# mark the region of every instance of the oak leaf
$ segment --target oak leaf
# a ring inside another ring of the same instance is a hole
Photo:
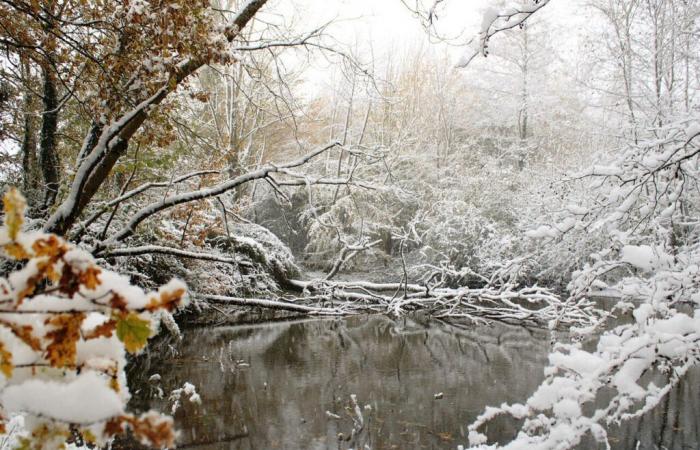
[[[57,328],[48,332],[45,337],[52,342],[46,347],[46,357],[52,366],[58,368],[74,366],[76,361],[76,345],[80,337],[80,326],[85,317],[83,313],[76,314],[61,314],[47,319],[46,323]]]
[[[21,325],[4,320],[0,318],[0,325],[5,327],[9,329],[15,336],[21,340],[34,351],[38,351],[41,350],[41,343],[39,339],[33,335],[33,327],[29,325]]]
[[[128,304],[125,298],[119,294],[113,293],[109,301],[109,306],[114,309],[121,311],[126,311],[127,309]]]
[[[152,312],[160,309],[164,309],[168,311],[172,311],[177,308],[185,293],[185,288],[180,288],[170,292],[164,292],[160,293],[159,297],[151,298],[146,308],[148,310]]]
[[[49,257],[55,260],[66,253],[68,249],[66,245],[55,235],[51,235],[47,237],[38,239],[32,244],[32,249],[37,257]]]
[[[101,270],[97,267],[90,267],[80,273],[79,278],[81,284],[90,290],[95,290],[101,283],[99,277]]]
[[[113,320],[109,320],[97,326],[91,331],[83,336],[86,340],[95,339],[101,337],[106,337],[108,338],[112,336],[114,331],[116,327],[117,322]]]

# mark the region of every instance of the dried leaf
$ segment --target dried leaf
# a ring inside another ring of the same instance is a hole
[[[32,249],[37,257],[49,257],[55,260],[64,255],[69,250],[65,243],[61,241],[61,239],[54,235],[50,235],[49,237],[37,239],[32,245]]]
[[[136,353],[145,347],[148,339],[151,335],[150,321],[140,318],[136,312],[131,312],[125,315],[121,315],[118,320],[116,326],[117,338],[124,343],[126,350],[130,353]]]
[[[106,337],[108,338],[112,336],[114,331],[116,327],[117,322],[113,320],[109,320],[100,325],[96,327],[90,332],[84,335],[84,338],[87,340],[93,339],[101,337]]]
[[[173,419],[154,411],[150,411],[143,414],[138,418],[128,418],[129,425],[132,429],[134,435],[140,440],[142,444],[159,448],[171,448],[175,446],[175,433],[173,425]]]
[[[12,241],[16,240],[17,236],[20,231],[24,221],[24,212],[26,208],[26,201],[20,192],[15,187],[11,187],[5,194],[3,198],[4,203],[5,221],[5,225],[7,229],[8,235]]]
[[[148,310],[152,312],[160,309],[164,309],[168,311],[172,311],[175,310],[185,294],[185,289],[180,288],[170,292],[162,292],[159,297],[155,297],[150,300],[146,308]]]
[[[35,292],[37,286],[41,281],[47,277],[47,272],[51,272],[52,268],[50,262],[46,261],[39,261],[37,264],[37,273],[27,279],[25,287],[18,293],[17,298],[17,306],[19,306],[25,298],[31,295]]]
[[[76,345],[80,337],[80,326],[86,315],[80,312],[79,314],[61,314],[48,319],[46,323],[58,328],[47,333],[45,337],[52,342],[46,347],[46,357],[52,366],[58,368],[75,366],[76,358]]]
[[[109,302],[109,306],[114,309],[121,311],[126,311],[128,306],[126,301],[125,298],[118,294],[114,293],[113,293],[111,297]]]
[[[41,343],[39,339],[33,335],[33,327],[29,325],[19,325],[6,320],[0,319],[0,325],[6,327],[11,330],[14,335],[21,340],[34,351],[38,351],[41,350]]]
[[[79,274],[79,278],[80,284],[84,286],[90,290],[95,290],[101,283],[99,277],[101,270],[97,267],[90,267]]]
[[[79,290],[80,285],[80,281],[73,271],[72,267],[67,264],[63,266],[62,272],[59,283],[59,291],[69,297],[73,297]]]
[[[14,367],[12,363],[12,356],[11,352],[6,349],[4,343],[0,341],[0,371],[4,374],[6,378],[10,378],[12,376],[12,372]]]
[[[4,248],[5,252],[8,256],[17,260],[25,260],[30,258],[30,255],[26,251],[20,244],[15,242],[5,245]]]
[[[109,419],[105,424],[104,430],[103,432],[106,437],[111,437],[119,435],[125,432],[125,416],[119,416]]]

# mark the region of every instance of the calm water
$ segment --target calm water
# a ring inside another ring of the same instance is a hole
[[[204,403],[198,406],[185,401],[174,417],[181,432],[180,448],[215,449],[344,449],[366,445],[374,449],[449,449],[466,443],[466,426],[488,405],[525,400],[540,382],[550,345],[547,332],[506,325],[457,327],[434,321],[394,320],[381,316],[342,319],[306,320],[187,330],[181,343],[165,339],[130,367],[134,409],[157,408],[167,411],[170,403],[154,398],[156,385],[147,379],[155,373],[163,375],[160,385],[166,393],[188,381],[196,385]],[[640,449],[696,449],[700,440],[700,376],[696,373],[669,396],[663,408],[634,423],[612,430],[614,448],[635,449],[640,438]],[[364,428],[357,438],[348,440],[354,427],[349,408],[353,393],[363,408]],[[514,436],[518,424],[504,420],[492,423],[487,434],[502,441]],[[598,448],[589,442],[582,448]]]

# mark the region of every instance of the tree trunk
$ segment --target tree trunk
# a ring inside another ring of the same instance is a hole
[[[97,138],[93,143],[90,135],[86,138],[84,150],[80,152],[83,156],[74,179],[65,200],[48,219],[44,227],[44,231],[64,235],[68,232],[104,181],[120,157],[125,153],[131,138],[148,118],[148,110],[157,106],[187,78],[209,61],[203,58],[190,58],[179,65],[178,70],[150,97],[125,114],[110,127],[101,129],[93,127],[90,132],[97,131]],[[226,39],[231,43],[239,34],[239,32],[268,0],[249,0],[224,33]]]
[[[44,185],[44,197],[41,209],[42,215],[48,214],[49,209],[55,204],[59,186],[59,160],[57,152],[57,143],[56,136],[58,125],[58,98],[55,75],[50,69],[44,68],[43,73],[43,107],[41,132],[39,154],[39,162],[41,169]]]
[[[23,134],[21,147],[22,163],[22,189],[27,200],[31,210],[38,206],[40,187],[40,177],[37,153],[37,121],[35,116],[36,112],[34,95],[27,89],[24,95],[24,115]],[[27,69],[27,78],[29,72]]]

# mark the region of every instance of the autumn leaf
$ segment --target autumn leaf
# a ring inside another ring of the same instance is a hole
[[[116,327],[117,322],[113,320],[109,320],[94,328],[93,330],[83,336],[86,340],[95,339],[99,337],[106,337],[108,338],[112,336],[114,331]]]
[[[24,221],[24,212],[26,208],[26,201],[20,192],[15,187],[11,187],[5,194],[3,198],[5,217],[5,225],[7,229],[8,235],[12,241],[15,241]]]
[[[45,256],[56,259],[66,253],[68,249],[65,243],[61,241],[56,235],[50,235],[49,237],[37,239],[32,245],[32,249],[37,257]]]
[[[101,283],[99,277],[101,270],[97,267],[90,267],[80,273],[79,278],[81,284],[90,290],[95,290]]]
[[[160,309],[164,309],[168,311],[173,311],[178,305],[185,293],[185,288],[179,288],[175,290],[170,292],[162,292],[159,297],[151,298],[146,308],[148,310],[152,312]]]
[[[111,297],[109,302],[109,306],[114,309],[121,311],[126,311],[128,305],[125,298],[118,294],[114,293],[113,293]]]
[[[122,434],[125,430],[125,416],[117,416],[119,417],[114,417],[108,420],[105,424],[104,428],[104,432],[105,436],[110,437]]]
[[[138,314],[134,312],[127,313],[129,314],[119,316],[116,326],[117,338],[124,343],[126,350],[130,353],[136,353],[145,347],[148,339],[151,335],[150,321],[141,319]]]
[[[33,327],[29,325],[22,325],[16,324],[6,320],[0,319],[0,326],[3,326],[11,330],[14,335],[21,340],[34,351],[37,351],[41,349],[41,344],[38,338],[33,335]]]
[[[12,363],[12,354],[5,347],[4,343],[0,341],[0,371],[8,378],[12,377],[12,372],[14,367]]]
[[[30,256],[24,248],[23,246],[15,242],[5,245],[4,248],[5,252],[8,256],[17,260],[25,260],[30,258]]]
[[[134,434],[143,444],[158,448],[172,448],[175,444],[175,433],[173,425],[173,419],[154,411],[149,411],[137,418],[131,417],[126,419]]]
[[[73,271],[72,267],[67,264],[62,267],[62,273],[59,282],[59,288],[60,292],[68,296],[68,297],[72,297],[79,291],[80,283],[79,279]]]
[[[80,337],[80,326],[86,315],[82,313],[78,314],[61,314],[47,319],[46,323],[57,328],[47,333],[45,337],[52,342],[46,347],[46,357],[52,366],[58,368],[74,366],[76,361],[76,345]]]

